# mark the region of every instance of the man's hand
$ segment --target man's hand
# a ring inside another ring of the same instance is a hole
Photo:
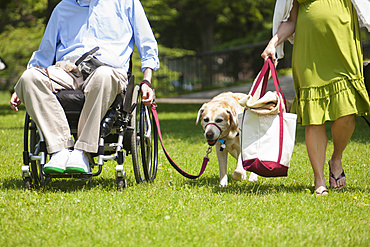
[[[149,107],[151,106],[154,100],[155,96],[154,90],[151,88],[150,83],[152,76],[152,69],[148,68],[146,68],[143,73],[143,78],[142,84],[141,82],[142,100],[143,104]],[[143,83],[145,81],[149,83],[149,85],[145,83]]]
[[[18,107],[21,103],[21,102],[16,93],[14,92],[11,97],[10,104],[10,106],[14,111],[18,111]]]
[[[143,83],[141,87],[142,95],[142,101],[144,104],[145,105],[150,107],[152,104],[155,97],[154,90],[147,85],[148,84]]]

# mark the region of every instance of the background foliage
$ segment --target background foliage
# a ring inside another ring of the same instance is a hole
[[[271,37],[272,18],[275,0],[235,0],[231,1],[213,0],[141,0],[158,42],[160,57],[172,57],[223,49],[266,40]],[[18,0],[12,1],[0,0],[0,58],[8,64],[8,69],[0,72],[0,90],[11,91],[20,74],[25,70],[28,61],[33,51],[37,50],[48,19],[54,7],[61,0]],[[140,60],[136,52],[134,56],[134,74],[140,75]],[[364,30],[363,41],[370,41],[370,35]],[[260,50],[254,51],[259,57]]]
[[[218,49],[267,39],[270,35],[272,14],[275,0],[236,0],[232,1],[210,0],[184,0],[180,1],[170,0],[141,0],[160,46],[160,56],[179,56],[196,52]],[[0,90],[11,90],[20,75],[24,70],[32,52],[38,48],[45,26],[52,10],[59,0],[20,0],[14,1],[0,0],[0,57],[8,64],[8,69],[0,72]],[[139,60],[134,58],[134,72],[140,67]]]

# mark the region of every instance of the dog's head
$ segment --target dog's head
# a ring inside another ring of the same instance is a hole
[[[212,101],[203,105],[198,112],[196,123],[197,125],[200,120],[202,126],[205,131],[204,135],[207,140],[208,144],[211,146],[215,145],[218,139],[228,137],[228,138],[237,136],[238,131],[237,112],[226,102],[221,101],[219,102],[212,102]]]

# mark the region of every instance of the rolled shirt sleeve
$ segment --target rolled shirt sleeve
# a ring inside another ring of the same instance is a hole
[[[131,22],[133,27],[134,33],[134,39],[140,55],[141,59],[141,67],[143,72],[146,68],[150,68],[156,71],[159,67],[158,50],[158,45],[148,20],[146,17],[144,10],[139,0],[133,0],[133,5],[131,18]]]

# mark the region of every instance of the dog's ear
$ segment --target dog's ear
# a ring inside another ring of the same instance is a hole
[[[230,115],[231,122],[235,127],[238,126],[238,122],[236,121],[238,121],[236,111],[232,109],[228,108],[230,109],[227,109],[227,113]]]
[[[230,130],[228,136],[230,138],[235,138],[239,131],[238,126],[238,120],[237,116],[236,111],[231,109],[227,109],[227,113],[229,114],[231,123],[230,124]]]
[[[196,124],[197,125],[202,114],[204,110],[206,104],[203,104],[201,108],[199,109],[196,121],[195,125]]]

